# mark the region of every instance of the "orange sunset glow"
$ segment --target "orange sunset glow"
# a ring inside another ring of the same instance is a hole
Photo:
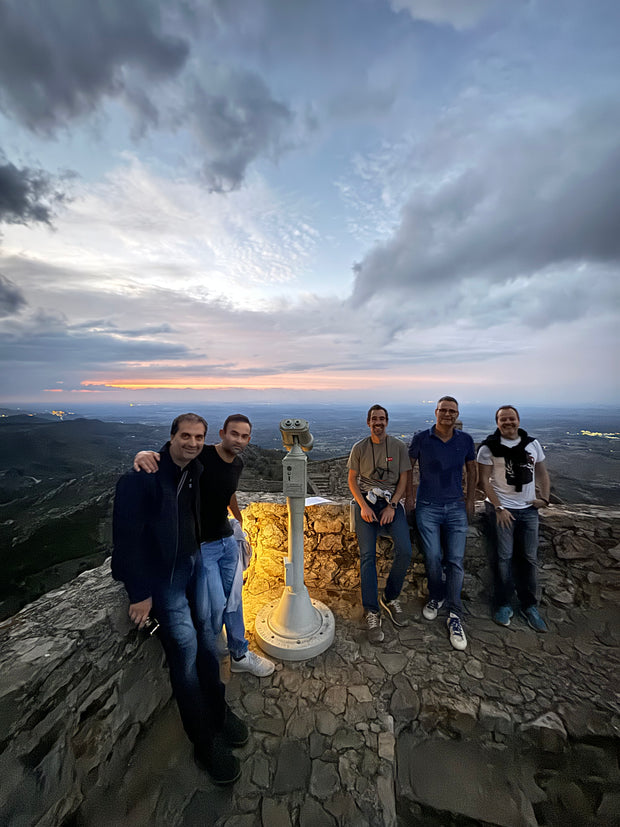
[[[265,376],[242,380],[238,378],[224,379],[189,378],[181,381],[177,379],[144,380],[140,379],[131,380],[86,380],[81,383],[85,388],[110,388],[128,390],[187,390],[214,391],[230,389],[257,390],[261,391],[284,387],[295,390],[307,390],[322,391],[388,387],[394,385],[394,377],[390,374],[348,374],[344,373],[331,375],[307,373],[301,374],[283,373],[276,376]],[[419,383],[444,384],[448,381],[454,384],[463,383],[463,377],[455,377],[447,380],[444,376],[411,375],[399,380],[400,385],[412,386]]]

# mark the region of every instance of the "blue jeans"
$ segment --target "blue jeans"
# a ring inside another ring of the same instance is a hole
[[[523,609],[537,604],[538,570],[538,535],[539,519],[538,510],[532,506],[522,509],[507,509],[514,518],[507,528],[497,526],[495,508],[486,501],[485,506],[487,517],[494,529],[496,544],[496,600],[497,606],[509,605],[516,585],[517,594]]]
[[[248,651],[249,644],[245,636],[245,630],[242,600],[234,612],[224,610],[229,597],[239,557],[238,544],[233,535],[201,545],[201,554],[207,580],[207,587],[210,603],[211,625],[213,633],[210,644],[215,652],[215,639],[225,624],[229,650],[233,657],[240,658]]]
[[[225,689],[220,679],[219,664],[209,645],[210,634],[208,613],[204,601],[204,589],[202,568],[199,564],[199,553],[177,560],[172,580],[167,575],[156,579],[152,587],[153,613],[160,623],[159,635],[166,654],[172,687],[179,709],[184,728],[191,741],[198,746],[209,745],[214,733],[222,729],[226,712]]]
[[[424,553],[429,594],[429,600],[446,601],[447,610],[461,616],[463,609],[461,601],[461,593],[464,577],[464,569],[463,565],[468,525],[465,502],[457,501],[441,504],[418,500],[416,504],[416,521]]]
[[[365,611],[379,612],[376,564],[376,538],[381,535],[391,536],[393,543],[393,561],[384,592],[386,601],[393,600],[400,595],[412,554],[412,549],[409,530],[404,510],[400,505],[396,510],[393,521],[381,527],[378,522],[368,523],[362,519],[360,506],[355,502],[355,529],[359,546],[362,601]]]

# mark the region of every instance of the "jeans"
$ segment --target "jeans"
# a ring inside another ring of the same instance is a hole
[[[248,651],[249,645],[245,635],[245,630],[242,600],[236,610],[231,612],[225,609],[231,590],[239,558],[239,550],[237,542],[233,535],[201,545],[202,562],[205,569],[210,606],[212,634],[210,646],[215,651],[215,639],[225,624],[229,651],[233,657],[240,658]]]
[[[178,559],[171,581],[167,576],[157,577],[152,589],[153,613],[160,623],[159,635],[166,654],[172,687],[178,706],[185,731],[195,745],[204,747],[210,744],[214,734],[222,729],[226,712],[225,689],[220,679],[219,664],[209,645],[210,633],[208,612],[203,599],[205,594],[202,568],[199,564],[199,552],[189,557]]]
[[[446,601],[447,610],[461,616],[463,609],[461,601],[461,593],[464,577],[463,561],[464,557],[468,524],[465,502],[457,501],[441,504],[418,500],[416,504],[416,521],[424,553],[429,594],[429,600]]]
[[[359,546],[362,601],[365,612],[379,612],[378,597],[378,586],[376,564],[376,538],[381,535],[391,536],[393,543],[393,562],[385,587],[385,598],[388,602],[398,597],[402,589],[405,577],[412,555],[412,549],[409,530],[404,510],[400,505],[395,511],[393,522],[380,527],[379,522],[367,523],[362,519],[360,506],[355,502],[355,529]]]
[[[485,506],[487,517],[494,529],[496,544],[496,600],[497,606],[509,605],[516,585],[516,589],[522,608],[526,609],[537,604],[538,570],[538,535],[539,519],[538,510],[532,506],[522,509],[507,509],[514,518],[508,527],[504,528],[497,525],[495,508],[486,501]]]

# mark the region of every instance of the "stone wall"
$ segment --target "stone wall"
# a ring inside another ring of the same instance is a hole
[[[50,593],[0,625],[0,823],[18,827],[91,823],[84,816],[101,790],[114,789],[117,796],[138,795],[135,771],[130,760],[142,733],[170,701],[170,688],[160,646],[131,627],[126,614],[126,601],[122,587],[111,580],[108,564],[75,579],[66,587]],[[620,587],[620,513],[598,507],[553,507],[544,513],[541,548],[543,559],[542,579],[546,611],[559,621],[571,608],[612,606]],[[320,587],[336,617],[358,602],[359,570],[356,540],[350,529],[348,502],[307,507],[305,517],[306,584],[311,591]],[[255,549],[245,588],[246,619],[249,629],[257,609],[282,591],[283,556],[287,553],[287,520],[285,504],[253,503],[245,511],[245,523]],[[465,600],[472,611],[486,611],[490,579],[482,523],[476,522],[470,529],[466,566]],[[422,561],[416,550],[407,588],[409,597],[423,596],[425,587]],[[384,572],[389,564],[389,539],[380,541],[386,553],[379,555],[379,569]],[[424,714],[437,725],[431,709]],[[142,823],[150,823],[147,811]]]
[[[124,589],[111,579],[109,563],[81,575],[64,588],[51,592],[0,625],[0,825],[67,825],[94,788],[104,788],[123,777],[140,731],[170,699],[170,689],[160,644],[135,631],[128,620]]]
[[[620,596],[620,511],[598,506],[566,506],[552,506],[541,512],[540,558],[542,563],[541,578],[543,596],[561,612],[562,607],[579,606],[598,608],[603,601],[617,600]],[[349,501],[311,506],[305,509],[304,525],[305,581],[310,591],[315,583],[337,591],[359,589],[359,564],[356,537],[350,526]],[[270,581],[277,581],[276,585],[281,591],[282,559],[288,552],[287,527],[287,509],[285,504],[254,502],[244,510],[244,524],[256,553],[248,571],[246,590],[249,595],[262,596]],[[477,503],[477,516],[468,533],[465,580],[463,596],[466,603],[476,601],[491,602],[492,580],[483,503]],[[408,578],[408,592],[422,598],[426,593],[423,559],[414,533],[414,555]],[[391,539],[379,538],[378,566],[388,569]]]

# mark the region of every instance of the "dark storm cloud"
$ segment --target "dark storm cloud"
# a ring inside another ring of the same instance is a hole
[[[0,361],[11,363],[18,369],[22,365],[39,365],[60,366],[70,369],[80,368],[85,373],[97,368],[115,366],[128,362],[146,362],[187,358],[192,353],[186,346],[179,344],[131,339],[94,331],[71,331],[63,327],[60,320],[42,313],[29,324],[17,329],[0,331]]]
[[[603,268],[620,260],[620,234],[617,227],[620,214],[620,149],[616,138],[620,132],[620,107],[611,101],[602,101],[582,107],[564,120],[536,130],[511,128],[486,139],[487,146],[468,162],[465,152],[457,169],[446,168],[438,172],[439,185],[414,195],[403,210],[401,224],[392,238],[372,250],[355,269],[354,304],[361,304],[385,288],[440,289],[447,292],[471,278],[491,284],[504,284],[518,277],[531,277],[543,271],[571,266],[592,265]],[[562,280],[556,286],[556,303],[562,304]],[[481,129],[481,144],[486,140]]]
[[[13,315],[25,307],[27,303],[22,293],[16,285],[0,273],[0,317],[4,317]]]
[[[230,191],[238,188],[242,182],[248,165],[259,155],[275,156],[282,150],[282,134],[292,121],[292,114],[284,104],[273,99],[269,90],[262,79],[253,73],[219,67],[214,70],[206,83],[196,82],[192,91],[190,109],[196,132],[208,155],[203,168],[205,178],[210,189],[217,192]]]
[[[20,168],[7,161],[0,148],[0,223],[19,223],[40,222],[49,223],[52,216],[53,207],[64,199],[53,178],[42,170],[25,167]]]
[[[190,48],[184,40],[164,34],[158,5],[148,0],[82,0],[70,3],[45,0],[4,0],[0,5],[0,108],[35,132],[52,133],[68,119],[93,111],[103,96],[120,94],[126,86],[126,69],[138,69],[149,78],[156,79],[176,74],[185,62]],[[133,101],[152,120],[153,112],[150,99],[134,94]]]
[[[206,68],[200,61],[200,50],[210,51],[217,28],[207,26],[209,6],[191,11],[197,26],[192,32],[182,23],[187,7],[167,8],[165,24],[157,2],[150,0],[84,0],[74,3],[39,0],[7,0],[0,4],[0,110],[36,133],[52,136],[72,119],[94,112],[106,97],[121,97],[135,118],[131,136],[138,141],[148,129],[166,127],[193,129],[204,155],[203,174],[210,190],[221,192],[237,189],[242,184],[248,165],[259,156],[277,157],[283,149],[283,135],[294,119],[286,105],[274,99],[263,79],[253,72],[212,62]],[[184,68],[190,93],[179,97],[179,88],[161,86],[156,97],[151,81],[165,81],[177,77]],[[187,65],[191,47],[195,60]]]

